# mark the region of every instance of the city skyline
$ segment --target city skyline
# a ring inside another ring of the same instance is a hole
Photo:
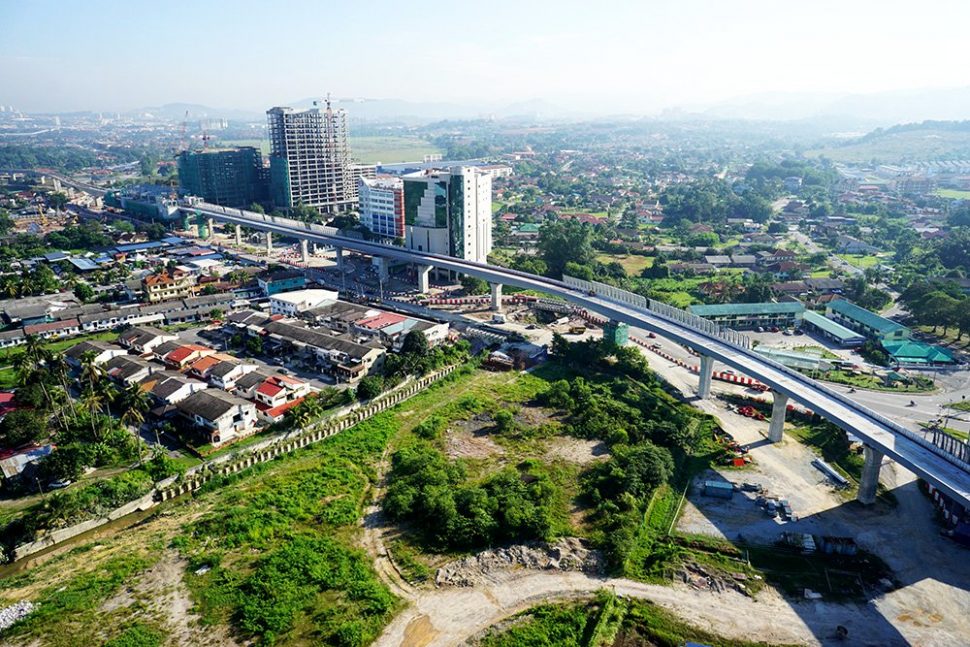
[[[897,2],[815,3],[810,7],[779,9],[775,3],[654,2],[649,4],[615,3],[603,7],[559,2],[554,9],[500,2],[486,8],[453,6],[420,13],[400,5],[318,7],[301,1],[270,9],[260,4],[215,2],[199,5],[177,2],[162,7],[138,8],[107,0],[93,3],[0,3],[0,21],[9,27],[0,51],[0,103],[31,112],[122,111],[180,102],[253,112],[331,91],[337,96],[481,105],[484,112],[509,104],[539,100],[580,114],[655,113],[667,108],[707,106],[755,95],[788,96],[790,101],[918,89],[970,87],[970,75],[959,65],[963,48],[961,27],[970,9],[950,1],[929,3],[935,12]]]

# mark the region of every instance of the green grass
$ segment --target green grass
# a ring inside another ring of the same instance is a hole
[[[970,156],[970,133],[944,130],[928,127],[910,131],[890,133],[865,141],[850,142],[840,145],[836,144],[804,152],[807,157],[823,156],[834,161],[868,163],[874,160],[880,163],[896,163],[902,161],[924,161],[944,159],[964,159]]]
[[[934,193],[939,197],[957,200],[970,200],[970,191],[966,190],[946,189],[936,189]]]
[[[579,601],[540,605],[519,614],[503,625],[502,629],[494,628],[487,631],[476,644],[482,647],[524,647],[528,646],[587,647],[608,647],[614,645],[656,645],[666,647],[679,647],[689,641],[724,647],[758,647],[769,643],[729,639],[714,633],[694,627],[670,611],[645,600],[619,597],[604,590],[591,599]]]
[[[840,370],[833,370],[819,375],[818,379],[825,381],[878,391],[906,393],[926,393],[935,390],[932,380],[922,377],[915,377],[911,383],[893,382],[891,386],[887,386],[883,380],[873,375],[860,375]]]
[[[421,161],[425,155],[442,153],[443,151],[426,140],[416,137],[392,136],[378,136],[356,137],[351,136],[349,143],[352,156],[362,163],[392,163]]]
[[[5,389],[13,388],[18,386],[16,372],[12,365],[18,356],[22,355],[25,351],[24,346],[0,350],[0,388]],[[84,341],[113,341],[117,339],[119,333],[111,331],[100,332],[77,336],[70,338],[51,341],[43,344],[44,348],[55,353],[60,353]]]
[[[953,402],[946,405],[950,408],[955,409],[961,411],[970,411],[970,400],[963,400],[959,401]]]
[[[838,254],[837,256],[857,268],[865,270],[879,265],[882,261],[880,257],[872,255],[848,254]]]

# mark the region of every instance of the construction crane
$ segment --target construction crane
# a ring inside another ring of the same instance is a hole
[[[201,138],[203,145],[203,150],[207,149],[208,142],[213,138],[207,132],[204,128]]]

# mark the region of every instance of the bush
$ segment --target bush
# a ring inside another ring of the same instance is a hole
[[[370,400],[380,395],[384,389],[384,379],[379,376],[367,376],[360,380],[357,386],[356,391],[357,398],[362,401]]]

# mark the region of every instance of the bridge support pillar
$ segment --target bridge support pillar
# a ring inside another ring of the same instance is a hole
[[[502,291],[503,285],[499,283],[491,283],[491,310],[498,312],[503,312],[502,297]]]
[[[698,397],[703,400],[710,397],[713,368],[713,358],[705,355],[700,356],[699,376]]]
[[[214,218],[208,218],[207,227],[207,239],[211,241],[214,237]]]
[[[788,396],[782,393],[776,391],[772,391],[773,397],[772,412],[769,425],[769,432],[768,437],[769,441],[774,443],[782,441],[788,401]]]
[[[335,255],[335,259],[337,268],[342,270],[344,265],[343,260],[343,249],[340,247],[334,247]]]
[[[381,281],[388,281],[390,277],[388,259],[378,256],[372,256],[372,263],[377,269],[379,277]]]
[[[868,445],[864,445],[864,462],[857,496],[857,500],[864,505],[870,505],[875,503],[880,470],[883,459],[883,454],[879,451]]]
[[[309,264],[309,260],[308,241],[305,239],[301,239],[300,243],[301,249],[302,262],[305,264]]]
[[[423,294],[428,292],[430,284],[429,281],[430,273],[433,268],[428,265],[417,265],[417,275],[418,291]]]
[[[265,234],[266,248],[267,255],[271,254],[273,249],[272,232],[267,231]]]
[[[236,224],[235,227],[235,241],[236,245],[242,245],[242,229],[241,225]]]

